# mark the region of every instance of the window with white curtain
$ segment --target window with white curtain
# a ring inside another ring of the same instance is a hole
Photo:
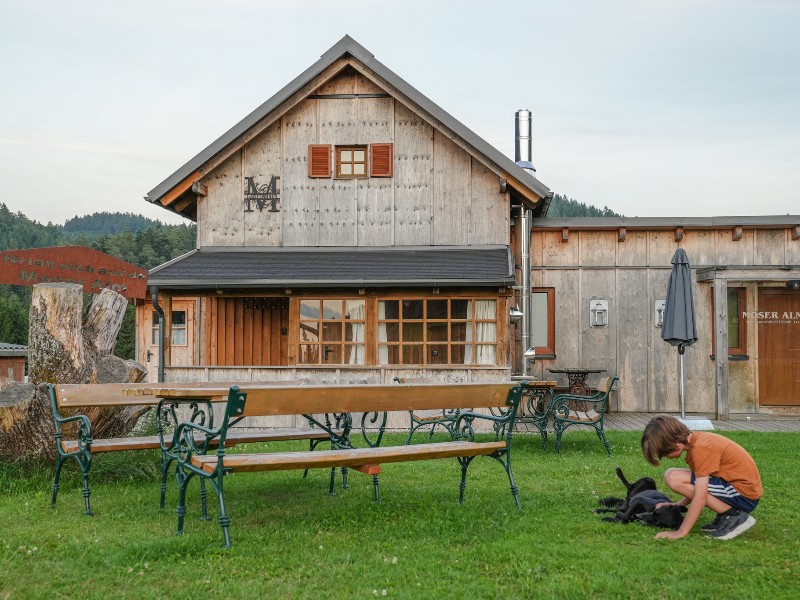
[[[299,346],[298,362],[302,364],[345,364],[358,365],[365,364],[365,324],[366,308],[364,299],[300,299]]]
[[[378,363],[386,365],[497,365],[497,300],[422,298],[378,300]]]

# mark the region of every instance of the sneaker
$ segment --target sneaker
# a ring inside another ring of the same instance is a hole
[[[714,520],[701,526],[701,530],[704,532],[709,533],[716,530],[719,526],[721,521],[722,515],[721,513],[718,513],[714,519]]]
[[[708,532],[708,535],[717,539],[726,540],[732,539],[751,528],[756,522],[755,518],[745,512],[740,512],[738,515],[730,516],[723,514],[719,515],[719,522],[715,530]]]

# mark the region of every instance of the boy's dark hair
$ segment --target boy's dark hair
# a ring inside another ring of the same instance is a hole
[[[687,444],[690,431],[686,425],[676,418],[668,415],[659,415],[652,418],[645,428],[641,440],[641,446],[645,459],[654,466],[659,466],[661,458],[674,451],[678,443]]]

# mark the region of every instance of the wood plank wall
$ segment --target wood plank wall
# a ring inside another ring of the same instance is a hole
[[[288,341],[289,301],[285,298],[223,298],[209,297],[201,299],[201,312],[205,315],[201,322],[203,326],[200,363],[212,366],[284,366],[288,365]]]
[[[800,245],[786,229],[744,230],[740,239],[733,240],[730,227],[716,230],[687,230],[680,241],[676,241],[674,230],[628,230],[622,242],[617,231],[571,230],[565,243],[561,229],[533,231],[531,246],[533,287],[555,288],[556,316],[556,358],[536,360],[534,373],[544,379],[553,378],[546,368],[580,366],[605,369],[620,376],[618,399],[614,410],[675,413],[679,409],[678,351],[660,338],[661,330],[655,326],[655,301],[665,299],[673,254],[679,245],[687,251],[693,269],[721,265],[747,266],[796,264],[800,258]],[[686,407],[689,412],[713,412],[715,404],[715,362],[711,359],[712,307],[710,281],[693,283],[698,342],[686,350],[684,361]],[[758,355],[757,327],[747,327],[748,360],[729,362],[730,408],[732,412],[750,412],[757,407]],[[592,299],[609,300],[609,326],[604,328],[589,327],[589,306]],[[784,284],[780,283],[730,282],[729,286],[746,288],[747,310],[757,310],[757,288]],[[589,380],[592,384],[604,374]]]
[[[208,189],[208,196],[198,198],[198,246],[361,246],[509,244],[509,193],[500,191],[500,179],[455,142],[437,130],[413,110],[391,97],[375,97],[385,92],[361,73],[348,68],[304,99],[200,180]],[[380,142],[394,142],[394,176],[390,178],[346,179],[312,179],[308,177],[308,144],[367,144]],[[254,177],[258,185],[268,184],[272,176],[280,177],[280,212],[258,211],[244,212],[243,198],[247,177]],[[351,94],[353,98],[318,98],[330,94]]]

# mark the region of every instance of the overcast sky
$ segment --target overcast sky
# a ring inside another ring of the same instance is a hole
[[[692,216],[800,214],[800,2],[789,0],[752,0],[418,1],[386,2],[343,0],[80,0],[0,0],[0,202],[40,222],[62,223],[69,217],[103,211],[134,212],[175,224],[184,220],[143,200],[146,193],[317,60],[346,33],[352,36],[382,63],[512,159],[515,110],[528,107],[534,114],[534,161],[540,179],[556,193],[630,216]]]

